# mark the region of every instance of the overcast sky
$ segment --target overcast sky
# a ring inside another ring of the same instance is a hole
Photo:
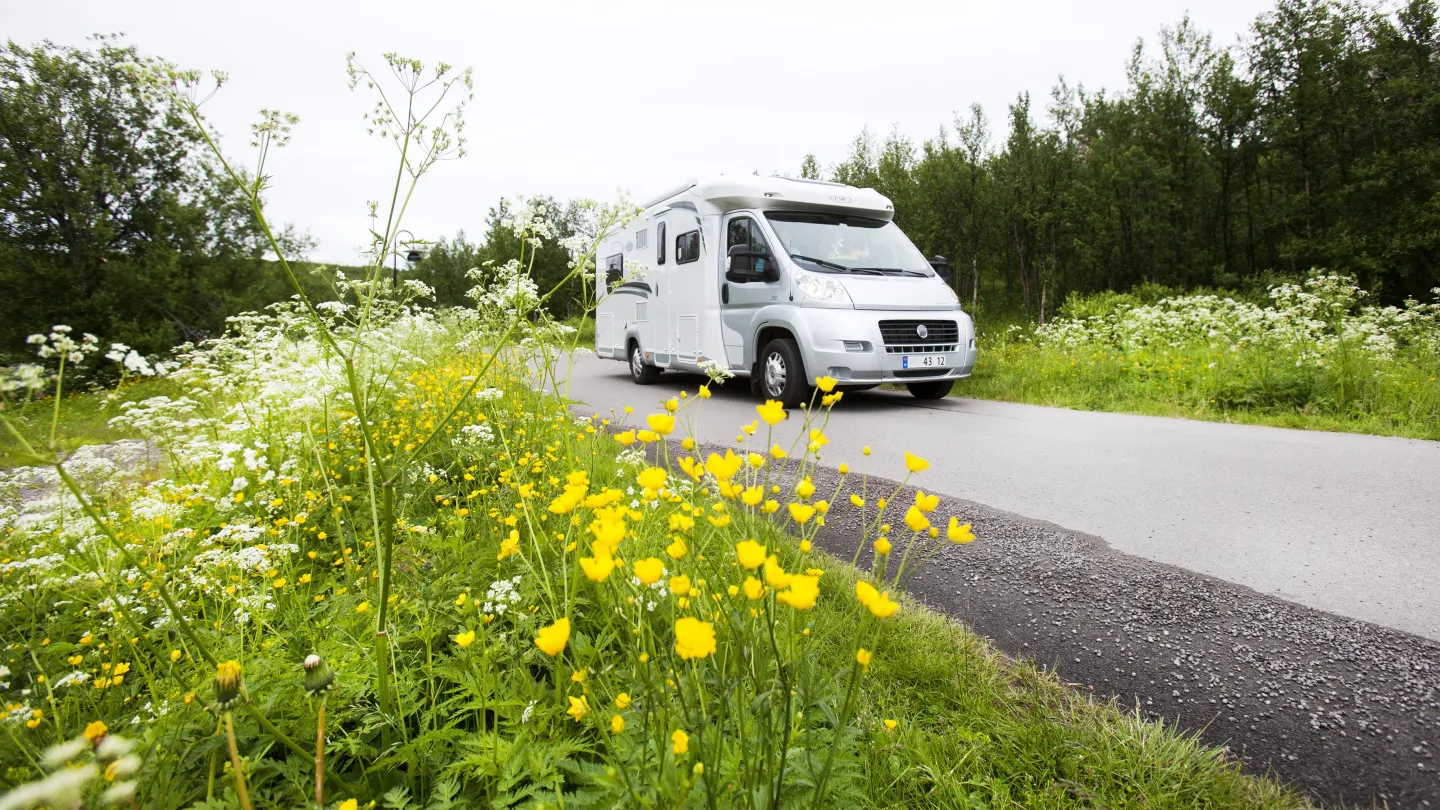
[[[262,105],[301,116],[289,146],[272,157],[271,217],[295,224],[320,241],[313,259],[353,263],[368,227],[364,201],[385,196],[394,171],[393,149],[365,133],[361,118],[372,99],[348,88],[343,59],[352,50],[377,70],[386,51],[475,68],[475,97],[467,113],[468,158],[441,165],[422,182],[406,224],[421,239],[466,231],[478,238],[488,209],[501,197],[535,193],[608,199],[624,188],[641,201],[690,177],[727,172],[796,173],[806,152],[815,152],[823,168],[839,161],[863,126],[882,136],[895,127],[918,142],[933,135],[973,102],[983,103],[1000,139],[1006,104],[1027,90],[1041,111],[1058,76],[1089,89],[1122,87],[1129,49],[1187,14],[1219,44],[1232,44],[1271,3],[1260,0],[1143,0],[939,2],[820,0],[687,4],[676,2],[470,2],[453,4],[349,2],[96,2],[0,0],[3,35],[24,44],[44,39],[80,47],[93,32],[121,32],[141,50],[187,67],[228,71],[230,82],[204,109],[224,136],[227,153],[249,159],[248,128]]]

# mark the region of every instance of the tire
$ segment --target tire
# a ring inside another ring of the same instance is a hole
[[[950,393],[954,384],[954,380],[940,380],[924,382],[910,383],[906,385],[911,394],[918,399],[927,400],[935,400],[942,399]]]
[[[650,385],[657,381],[662,370],[645,362],[644,355],[638,342],[631,341],[630,346],[629,364],[632,380],[639,385]]]
[[[759,380],[759,396],[764,399],[778,400],[786,409],[792,409],[810,400],[812,393],[797,344],[791,338],[776,338],[767,344],[761,354],[757,369]]]

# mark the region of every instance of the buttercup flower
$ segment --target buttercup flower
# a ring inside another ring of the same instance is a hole
[[[762,405],[756,406],[756,410],[760,417],[768,425],[773,426],[786,419],[786,412],[783,406],[780,402],[773,400],[768,400]]]
[[[975,538],[971,528],[971,524],[968,523],[961,525],[956,517],[951,517],[947,530],[947,539],[953,543],[962,544],[972,542]]]
[[[863,669],[867,669],[872,659],[872,654],[868,649],[860,648],[856,654],[856,660]]]
[[[915,456],[907,451],[904,454],[905,465],[908,471],[912,473],[918,473],[923,471],[928,468],[929,463],[926,459]],[[868,445],[866,449],[868,452]]]
[[[834,378],[827,376],[822,376],[815,379],[815,385],[823,392],[828,394],[833,391],[837,382]]]
[[[462,648],[467,648],[472,645],[475,640],[476,636],[474,631],[466,631],[455,636],[454,640],[457,645]]]
[[[797,523],[802,525],[808,522],[813,516],[815,512],[815,507],[806,504],[794,503],[789,503],[788,508],[792,519]]]
[[[647,417],[647,423],[651,431],[661,436],[667,435],[673,431],[675,424],[675,417],[667,413],[668,414],[652,414]]]
[[[920,509],[912,505],[907,511],[905,518],[905,525],[913,532],[920,532],[929,528],[930,524],[928,519]]]
[[[656,467],[651,467],[642,471],[637,477],[637,481],[643,488],[655,491],[659,491],[665,484],[667,478],[667,474],[666,470]]]
[[[716,652],[716,642],[713,626],[709,623],[690,617],[685,617],[676,621],[675,626],[676,641],[675,650],[680,657],[686,660],[702,659]]]
[[[776,594],[776,599],[788,605],[797,610],[803,611],[813,608],[819,593],[819,577],[802,574],[791,575],[789,585],[787,589]]]
[[[678,756],[688,752],[688,746],[689,738],[687,733],[682,730],[676,730],[671,736],[673,753]]]
[[[747,539],[736,544],[737,557],[742,567],[748,570],[754,570],[764,563],[766,556],[766,546],[760,545],[756,541]]]
[[[581,697],[568,696],[570,706],[566,713],[573,718],[576,722],[580,722],[588,713],[590,708],[586,697],[582,695]]]
[[[658,581],[665,574],[665,568],[662,561],[654,557],[649,557],[634,563],[633,572],[643,585],[648,586]]]
[[[939,502],[939,496],[934,494],[928,495],[922,491],[918,491],[916,497],[915,506],[921,511],[927,513],[933,512],[938,506]]]
[[[610,724],[612,734],[618,735],[624,732],[625,726],[625,722],[623,716],[616,714],[611,717]]]
[[[557,656],[566,648],[571,631],[570,622],[567,617],[562,617],[546,627],[540,629],[534,641],[537,647],[551,657]]]

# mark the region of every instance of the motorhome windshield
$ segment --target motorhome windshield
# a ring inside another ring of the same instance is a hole
[[[819,272],[848,273],[871,275],[912,275],[933,276],[934,272],[923,255],[893,222],[850,215],[815,212],[771,211],[764,214],[781,242],[782,249],[805,268]]]

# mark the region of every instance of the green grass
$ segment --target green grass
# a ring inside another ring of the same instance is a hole
[[[956,395],[1048,406],[1316,430],[1348,432],[1440,440],[1440,370],[1423,361],[1378,363],[1358,356],[1349,358],[1347,367],[1298,364],[1294,355],[1275,350],[1250,349],[1238,355],[1201,346],[1163,353],[1128,353],[1108,348],[1063,349],[1013,341],[982,341],[974,375],[956,387]]]
[[[870,672],[862,686],[862,723],[882,740],[867,750],[866,773],[870,797],[876,807],[1017,808],[1123,807],[1301,808],[1311,806],[1299,794],[1270,780],[1246,774],[1220,750],[1071,689],[1030,662],[1010,659],[959,623],[909,601],[893,623],[884,625]],[[822,638],[844,639],[855,615],[843,601],[833,600],[817,605],[816,634]],[[831,557],[825,564],[827,587],[853,591],[856,569]],[[828,644],[822,655],[838,664],[849,650]],[[893,733],[882,730],[886,718],[898,721]]]
[[[178,396],[179,386],[163,379],[144,379],[128,383],[114,391],[95,391],[67,394],[61,397],[56,434],[60,448],[67,450],[86,444],[102,444],[138,436],[110,425],[109,420],[120,413],[123,405],[157,396]],[[38,447],[48,439],[55,414],[53,399],[41,399],[17,407],[12,403],[7,414],[15,418],[27,441]],[[0,468],[14,467],[19,463],[13,453],[16,446],[13,436],[0,434]]]

